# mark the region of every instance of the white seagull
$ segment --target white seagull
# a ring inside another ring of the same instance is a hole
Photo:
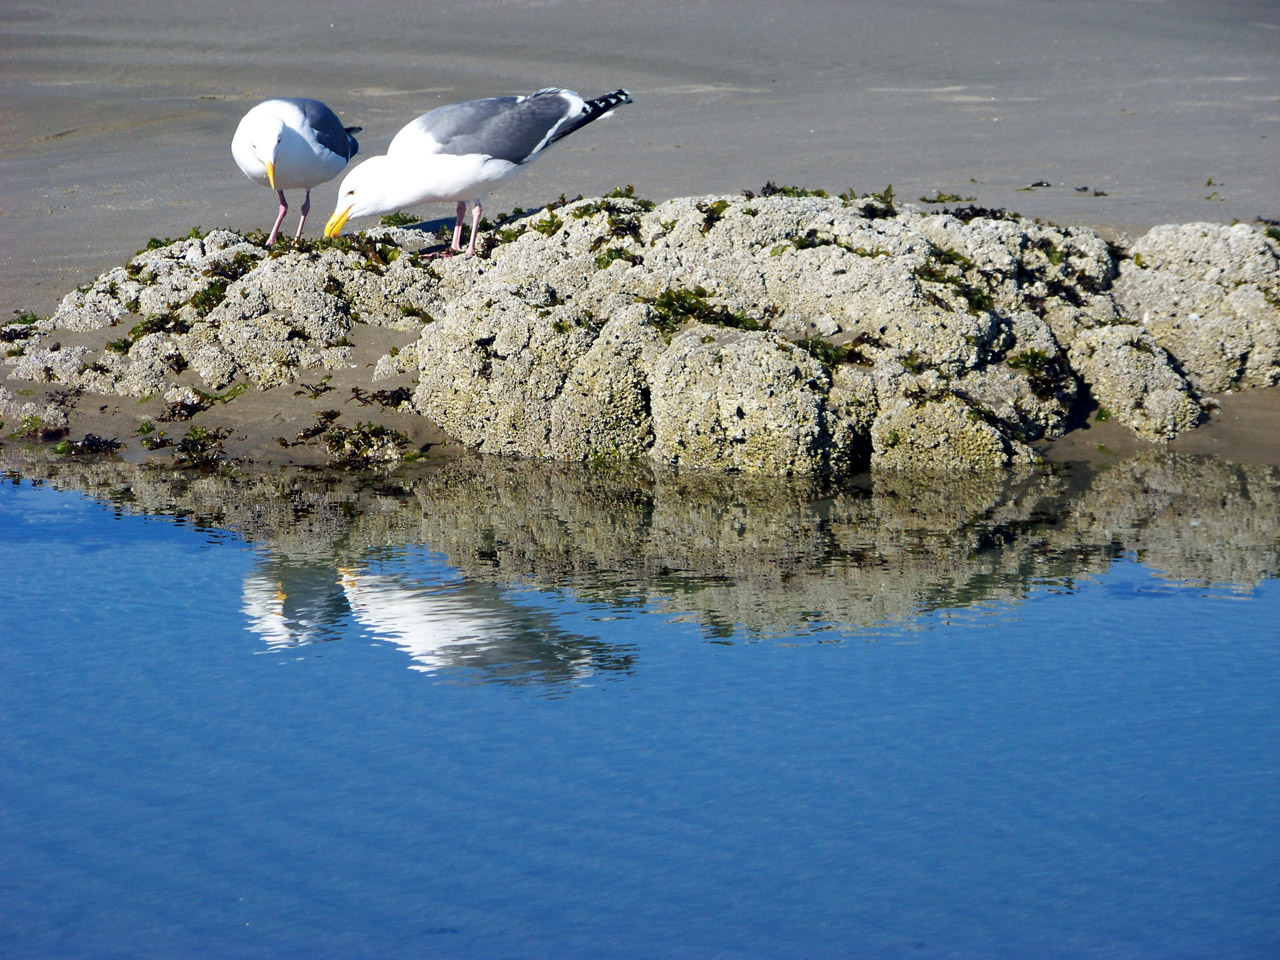
[[[466,254],[474,254],[483,194],[540,155],[547,147],[594,120],[609,114],[616,106],[633,102],[625,88],[587,101],[571,90],[546,87],[528,96],[483,99],[440,107],[418,117],[396,133],[385,155],[370,157],[347,174],[340,187],[336,208],[325,227],[325,237],[336,237],[350,218],[390,213],[424,202],[456,201],[456,219],[452,250],[459,251],[467,200],[473,202],[472,229]]]
[[[284,189],[306,189],[296,240],[300,238],[310,206],[310,189],[335,177],[358,151],[358,144],[353,134],[361,131],[361,127],[344,127],[334,112],[320,101],[304,98],[281,98],[264,101],[252,108],[242,119],[233,138],[232,153],[237,165],[248,178],[278,192],[279,212],[267,242],[268,246],[274,243],[288,209]]]

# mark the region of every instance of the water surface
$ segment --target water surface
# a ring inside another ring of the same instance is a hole
[[[1069,471],[950,480],[931,489],[886,477],[820,500],[791,487],[601,476],[583,470],[465,461],[415,477],[187,476],[111,463],[55,463],[11,457],[0,493],[0,725],[0,951],[7,957],[1268,957],[1276,954],[1280,749],[1275,622],[1280,611],[1280,488],[1276,471],[1158,455],[1087,476]]]

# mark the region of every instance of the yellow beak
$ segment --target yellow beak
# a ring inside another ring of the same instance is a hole
[[[274,176],[274,162],[268,160],[265,165],[269,183],[272,189],[275,189]]]
[[[324,232],[325,237],[330,238],[337,237],[350,216],[354,204],[340,211],[335,210],[334,214],[330,217],[326,224]]]

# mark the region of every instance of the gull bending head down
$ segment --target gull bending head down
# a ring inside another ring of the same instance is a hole
[[[279,98],[265,101],[252,108],[242,119],[233,137],[232,152],[237,165],[248,178],[278,192],[279,211],[267,243],[274,244],[288,207],[283,190],[302,188],[306,190],[296,239],[300,238],[310,206],[310,189],[335,177],[358,151],[358,142],[352,134],[362,131],[360,127],[344,127],[334,112],[319,100],[301,98]]]
[[[452,250],[459,251],[467,201],[473,202],[472,229],[466,254],[473,254],[484,193],[539,156],[547,147],[594,120],[609,114],[618,105],[633,102],[624,88],[588,101],[563,88],[546,88],[528,96],[483,99],[440,107],[420,116],[400,130],[390,144],[386,154],[369,158],[351,171],[340,185],[336,208],[325,227],[326,237],[337,237],[349,219],[393,212],[424,202],[456,201],[456,219]]]

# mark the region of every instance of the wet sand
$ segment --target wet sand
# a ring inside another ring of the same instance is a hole
[[[210,9],[143,2],[6,4],[0,26],[0,310],[50,313],[64,293],[133,255],[151,236],[180,236],[193,226],[268,229],[276,208],[272,194],[243,178],[230,157],[230,137],[240,116],[256,101],[272,95],[312,95],[329,103],[348,124],[362,125],[362,154],[381,153],[401,124],[440,103],[564,84],[591,95],[625,85],[637,102],[558,146],[492,197],[491,210],[537,205],[562,193],[591,195],[628,182],[649,199],[757,189],[767,181],[867,192],[892,184],[902,200],[946,192],[1050,220],[1134,234],[1162,222],[1280,219],[1276,143],[1280,135],[1280,7],[1265,0],[1055,2],[1051,0],[878,0],[856,3],[709,0],[680,7],[566,0],[452,0],[412,9],[383,0],[348,5],[232,2]],[[1229,398],[1195,442],[1210,443],[1209,429],[1220,427],[1218,443],[1274,450],[1280,426],[1280,392]],[[332,207],[336,181],[317,189],[306,234],[317,236]]]
[[[1203,424],[1161,447],[1175,453],[1199,456],[1214,456],[1236,464],[1280,467],[1280,385],[1266,389],[1241,391],[1216,396]],[[1097,422],[1090,417],[1058,440],[1034,445],[1048,460],[1056,462],[1084,462],[1101,465],[1153,450],[1154,445],[1139,439],[1128,428],[1113,422]]]

